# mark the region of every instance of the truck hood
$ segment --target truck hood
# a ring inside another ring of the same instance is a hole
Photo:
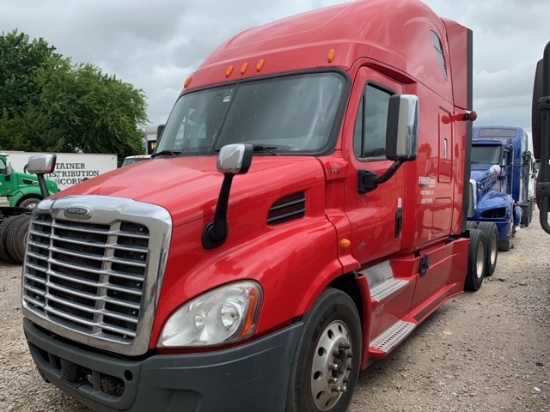
[[[478,183],[483,181],[491,177],[492,173],[489,170],[490,165],[483,165],[487,167],[482,169],[480,168],[476,168],[472,167],[471,174],[471,179],[473,179]]]
[[[78,195],[101,195],[132,199],[136,201],[162,206],[169,211],[176,225],[213,215],[224,176],[216,168],[217,157],[180,157],[178,158],[160,158],[117,169],[68,188],[53,198],[57,198]],[[255,156],[248,174],[234,176],[228,208],[235,208],[274,195],[304,190],[309,187],[324,180],[324,170],[319,160],[313,157],[267,156]]]

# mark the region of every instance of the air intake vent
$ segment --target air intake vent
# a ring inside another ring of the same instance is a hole
[[[269,212],[267,219],[267,224],[272,226],[305,217],[306,208],[306,200],[305,193],[301,192],[301,193],[294,194],[283,198],[274,203]]]

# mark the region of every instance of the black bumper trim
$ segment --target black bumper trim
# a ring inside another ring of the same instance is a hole
[[[288,381],[296,346],[303,324],[299,323],[255,341],[221,351],[189,355],[155,355],[143,360],[131,360],[88,351],[60,341],[38,329],[29,319],[24,319],[24,329],[33,358],[44,378],[85,405],[97,411],[158,411],[213,412],[237,412],[248,411],[279,412],[285,409]],[[87,381],[77,380],[70,374],[75,368],[83,368],[93,373],[97,382],[98,376],[109,375],[124,382],[124,393],[120,396],[109,395]],[[67,361],[74,367],[66,368]]]

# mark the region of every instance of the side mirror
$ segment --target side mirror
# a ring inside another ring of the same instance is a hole
[[[417,147],[419,128],[419,100],[417,96],[411,95],[392,95],[389,100],[388,123],[386,137],[386,157],[390,160],[403,162],[415,160],[417,155]]]
[[[13,173],[13,169],[9,160],[6,165],[5,172],[3,173],[7,176],[6,177],[12,176],[10,175]]]
[[[366,170],[360,170],[358,178],[358,189],[359,193],[366,193],[376,189],[378,185],[386,182],[394,175],[402,164],[407,161],[412,161],[416,159],[418,150],[417,146],[419,129],[419,100],[417,96],[411,95],[392,95],[389,100],[386,134],[386,159],[395,161],[380,178],[376,173]]]
[[[36,174],[38,179],[43,198],[49,197],[49,191],[43,174],[48,174],[52,173],[55,169],[56,161],[56,154],[42,154],[40,155],[34,155],[30,157],[27,165],[27,169],[28,173]]]
[[[43,154],[39,155],[34,155],[30,157],[27,166],[27,172],[33,174],[50,174],[55,170],[56,158],[56,154]]]
[[[227,222],[228,205],[232,181],[235,175],[247,173],[251,165],[253,152],[253,145],[249,144],[231,144],[222,147],[218,155],[217,170],[224,174],[224,178],[217,203],[214,217],[214,221],[207,224],[204,229],[202,242],[205,249],[212,249],[222,245],[227,240],[229,229]]]
[[[228,174],[233,175],[246,173],[249,169],[251,164],[253,151],[253,146],[249,144],[232,144],[222,147],[218,155],[217,170],[227,175]]]

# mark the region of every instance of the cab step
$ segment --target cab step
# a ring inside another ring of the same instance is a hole
[[[377,353],[387,354],[397,347],[405,338],[409,336],[416,327],[415,323],[400,320],[370,342],[370,349],[379,352]]]
[[[379,284],[371,289],[371,299],[376,302],[380,302],[384,300],[397,293],[408,286],[410,281],[401,279],[390,278]]]

